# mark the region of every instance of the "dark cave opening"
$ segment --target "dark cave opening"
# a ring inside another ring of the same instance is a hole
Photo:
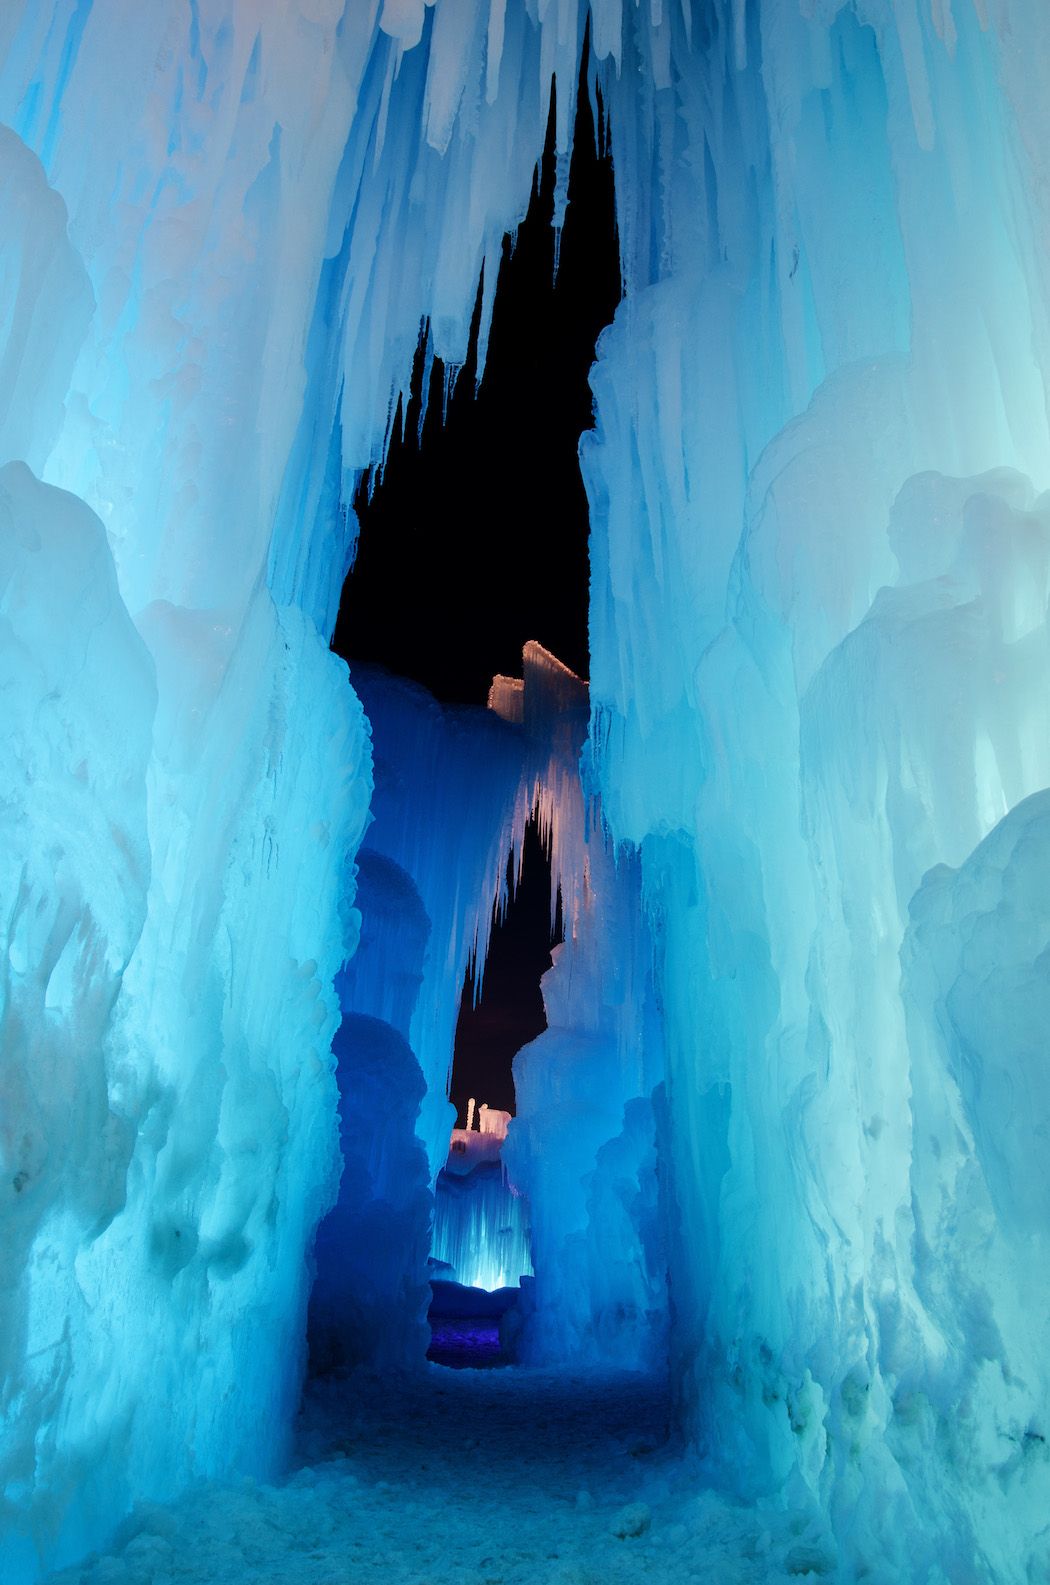
[[[385,465],[362,481],[353,505],[361,525],[356,560],[346,581],[332,648],[346,659],[373,662],[420,683],[442,701],[484,704],[494,673],[518,674],[524,642],[536,638],[581,676],[588,675],[588,506],[578,464],[578,437],[594,423],[588,376],[600,332],[611,320],[622,295],[611,160],[597,135],[587,89],[586,53],[579,83],[567,211],[555,277],[552,218],[555,171],[553,93],[547,141],[529,209],[515,237],[505,239],[484,376],[476,383],[476,338],[444,412],[445,367],[434,359],[426,415],[420,431],[424,351],[419,349],[409,398],[399,411]]]

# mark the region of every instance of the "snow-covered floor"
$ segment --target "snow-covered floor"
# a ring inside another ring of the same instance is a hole
[[[516,1369],[461,1372],[430,1364],[417,1377],[378,1379],[361,1373],[313,1384],[306,1394],[296,1468],[283,1483],[209,1486],[174,1505],[139,1509],[113,1554],[52,1577],[66,1585],[227,1585],[247,1581],[281,1585],[618,1585],[702,1582],[706,1585],[760,1585],[826,1570],[821,1556],[798,1527],[779,1521],[772,1535],[768,1516],[734,1506],[705,1489],[696,1468],[669,1439],[667,1397],[658,1384],[637,1375],[577,1375]]]

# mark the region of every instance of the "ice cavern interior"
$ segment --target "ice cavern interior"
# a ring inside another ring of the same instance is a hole
[[[806,1577],[869,1585],[1041,1585],[1050,1573],[1050,7],[1041,0],[0,0],[0,1579],[4,1585],[635,1585],[776,1585]],[[490,1009],[514,976],[530,918],[528,1022]]]

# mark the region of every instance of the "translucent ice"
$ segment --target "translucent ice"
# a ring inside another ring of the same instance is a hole
[[[533,1275],[527,1201],[512,1189],[501,1161],[477,1163],[469,1172],[443,1171],[437,1181],[431,1255],[443,1280],[492,1291],[519,1286],[521,1277]]]
[[[185,7],[45,0],[0,8],[0,457],[3,654],[3,1119],[5,1576],[21,1583],[92,1546],[134,1499],[277,1458],[296,1390],[311,1229],[336,1190],[335,976],[357,939],[352,874],[372,788],[364,716],[325,640],[356,532],[349,506],[360,470],[381,458],[420,338],[453,369],[464,362],[480,279],[482,356],[503,239],[524,213],[556,75],[557,217],[564,209],[572,95],[587,21],[614,163],[625,297],[593,373],[598,425],[583,451],[593,524],[589,706],[552,662],[533,657],[536,689],[564,741],[529,736],[529,686],[496,690],[514,748],[481,788],[454,769],[484,817],[460,852],[452,821],[420,821],[424,792],[360,867],[376,913],[352,1007],[407,1043],[421,1071],[418,1131],[434,1172],[444,1153],[454,992],[533,808],[549,833],[569,931],[545,988],[550,1029],[521,1060],[513,1171],[528,1180],[542,1309],[529,1322],[535,1351],[645,1350],[660,1334],[658,1208],[672,1230],[672,1356],[691,1433],[741,1488],[811,1505],[844,1570],[878,1579],[1027,1581],[1047,1572],[1042,1107],[1037,1041],[1048,678],[1046,616],[1050,17],[1042,0],[709,0],[704,4],[215,0]],[[449,736],[416,707],[393,704],[424,776]],[[377,1193],[389,1160],[357,1179]]]
[[[599,784],[613,833],[638,845],[664,1019],[677,1249],[672,1260],[673,1353],[698,1439],[746,1492],[805,1493],[831,1520],[842,1568],[888,1578],[1025,1580],[1046,1565],[1037,1512],[1049,1496],[1035,1405],[1045,1349],[1032,1326],[1031,1252],[1021,1255],[1028,1194],[1008,1195],[999,1154],[1014,1155],[1000,1060],[1018,1088],[1032,1069],[1013,1040],[992,1056],[992,1008],[1025,1000],[1023,967],[1007,993],[990,929],[967,982],[966,1030],[983,1034],[968,1074],[933,1062],[960,990],[935,992],[921,930],[906,939],[910,909],[929,868],[946,863],[967,876],[1001,818],[1046,784],[1046,503],[1049,456],[1045,142],[1032,89],[1050,63],[1045,7],[713,5],[699,22],[668,7],[655,27],[636,15],[625,24],[623,72],[604,72],[627,293],[593,373],[599,427],[583,446],[592,510],[592,711]],[[932,1169],[928,1118],[942,1108],[934,1138],[947,1148],[947,1112],[985,1144]]]
[[[480,268],[524,212],[545,124],[551,67],[576,71],[577,34],[564,17],[539,27],[516,5],[503,27],[467,29],[427,9],[422,43],[412,51],[409,8],[307,1],[290,7],[237,0],[177,8],[49,3],[4,6],[0,24],[0,462],[30,463],[48,490],[21,471],[4,475],[5,668],[9,730],[0,795],[9,825],[0,909],[10,961],[0,994],[5,1033],[4,1242],[9,1254],[1,1337],[7,1385],[0,1448],[6,1503],[0,1572],[17,1583],[90,1547],[137,1497],[166,1495],[200,1475],[279,1462],[297,1392],[311,1231],[336,1187],[335,974],[356,940],[351,871],[372,788],[364,718],[326,639],[354,537],[349,502],[358,470],[377,460],[424,321],[440,354],[463,361]]]
[[[534,1359],[646,1364],[657,1355],[666,1320],[666,1263],[656,1187],[654,1091],[662,1075],[662,1054],[652,994],[650,937],[639,907],[640,870],[627,858],[618,863],[603,834],[599,807],[585,794],[580,761],[588,724],[587,686],[536,643],[525,646],[522,679],[496,678],[487,710],[442,707],[417,687],[359,667],[353,674],[372,725],[375,771],[374,820],[358,856],[362,933],[359,951],[340,982],[348,1029],[360,1030],[362,1014],[404,1037],[415,1057],[422,1107],[405,1107],[403,1079],[392,1078],[399,1096],[385,1107],[378,1089],[367,1105],[383,1108],[382,1152],[367,1143],[366,1106],[347,1160],[370,1159],[371,1187],[362,1191],[356,1165],[339,1192],[346,1240],[330,1222],[317,1252],[323,1287],[330,1267],[351,1292],[375,1291],[381,1271],[402,1261],[402,1298],[419,1307],[421,1205],[404,1199],[419,1136],[427,1147],[436,1197],[431,1254],[467,1286],[504,1287],[536,1268],[538,1304],[522,1348]],[[494,911],[507,905],[507,861],[519,863],[528,823],[535,819],[550,846],[555,902],[560,894],[567,938],[543,987],[550,1029],[517,1060],[518,1113],[500,1155],[505,1113],[475,1112],[476,1129],[451,1133],[464,1153],[447,1155],[451,1108],[445,1100],[462,982],[474,960],[482,968]],[[386,1240],[381,1261],[352,1228],[380,1200],[393,1228],[404,1202],[403,1236]],[[344,1130],[361,1081],[373,1095],[370,1059],[362,1052],[364,1080],[353,1080],[353,1046],[338,1045],[351,1089],[344,1092]],[[407,1359],[419,1335],[403,1335]],[[386,1348],[399,1331],[386,1322]]]

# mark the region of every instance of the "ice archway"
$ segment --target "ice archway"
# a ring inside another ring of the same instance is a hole
[[[19,1582],[93,1544],[134,1498],[278,1455],[296,1393],[310,1235],[336,1184],[333,980],[358,934],[344,875],[366,824],[372,782],[365,717],[326,641],[353,539],[352,483],[381,448],[424,321],[435,354],[461,363],[483,263],[482,347],[503,236],[524,212],[554,76],[573,84],[588,18],[615,163],[625,298],[593,373],[599,425],[583,454],[592,513],[590,758],[613,839],[634,847],[666,1046],[674,1365],[684,1417],[745,1490],[813,1505],[847,1578],[1028,1580],[1047,1568],[1046,1082],[1040,1058],[1047,860],[1048,324],[1050,17],[1040,0],[652,0],[436,0],[158,3],[46,0],[0,14],[0,676],[4,701],[2,875],[4,1571]],[[559,95],[559,198],[565,203],[572,94]]]

